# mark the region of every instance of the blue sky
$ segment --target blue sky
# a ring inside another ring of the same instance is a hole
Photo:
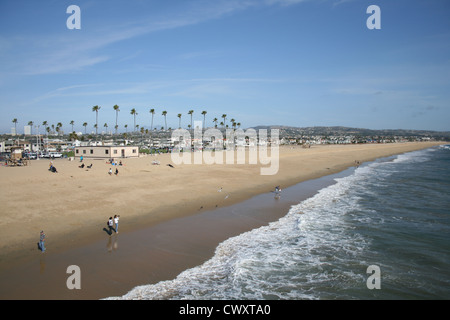
[[[0,8],[0,133],[11,132],[13,118],[17,118],[19,134],[28,122],[56,124],[61,121],[65,132],[71,131],[70,120],[75,122],[74,130],[84,132],[83,121],[88,123],[87,131],[92,132],[96,120],[93,105],[101,106],[98,116],[99,132],[107,122],[109,131],[113,131],[115,123],[114,105],[120,105],[118,123],[120,132],[125,132],[124,124],[133,127],[132,107],[137,110],[136,124],[150,129],[151,118],[150,109],[155,108],[154,126],[164,126],[162,111],[167,111],[167,125],[173,128],[178,128],[178,113],[182,113],[181,126],[186,128],[190,121],[189,110],[194,110],[193,120],[202,120],[201,111],[206,110],[207,126],[213,126],[212,119],[227,114],[227,121],[233,118],[245,128],[258,125],[321,126],[345,126],[376,129],[417,129],[450,131],[450,1],[444,0],[251,0],[115,1],[47,0],[41,1],[1,0]],[[68,5],[77,4],[81,10],[81,30],[69,30],[66,25]],[[381,10],[381,30],[369,30],[366,25],[368,5],[377,4]]]

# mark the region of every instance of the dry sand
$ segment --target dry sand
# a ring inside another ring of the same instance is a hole
[[[268,165],[235,164],[211,165],[188,164],[176,165],[172,168],[166,165],[173,163],[170,155],[147,156],[133,159],[122,159],[124,166],[118,166],[119,172],[117,176],[108,174],[109,168],[116,169],[104,160],[84,160],[85,165],[94,164],[91,169],[79,168],[80,162],[61,159],[52,161],[59,173],[48,172],[49,159],[34,160],[27,167],[0,167],[0,269],[26,259],[30,252],[36,252],[40,229],[47,233],[47,247],[51,244],[52,250],[57,251],[88,243],[105,237],[106,233],[101,231],[109,217],[119,213],[121,218],[119,231],[129,231],[156,224],[160,222],[232,204],[273,189],[277,184],[284,188],[300,182],[340,171],[355,164],[355,160],[363,162],[392,155],[430,147],[440,143],[432,142],[415,143],[314,146],[308,149],[297,147],[280,147],[279,170],[276,175],[260,176],[260,168]],[[159,165],[152,165],[153,160],[160,161]]]

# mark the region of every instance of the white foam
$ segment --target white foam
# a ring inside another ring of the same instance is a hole
[[[422,162],[426,161],[430,159],[430,153],[431,153],[437,149],[431,148],[428,149],[425,149],[406,153],[404,154],[398,155],[396,159],[394,159],[393,163],[399,163],[403,162],[414,163]]]

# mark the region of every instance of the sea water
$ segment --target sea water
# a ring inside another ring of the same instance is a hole
[[[268,225],[226,240],[217,247],[214,256],[202,265],[185,271],[173,280],[136,287],[121,298],[126,299],[392,299],[450,299],[450,146],[441,146],[382,159],[361,166],[348,176],[335,179],[335,183],[322,189],[313,196],[291,207],[284,217]],[[368,283],[373,275],[369,266],[376,266],[379,288],[369,288]]]

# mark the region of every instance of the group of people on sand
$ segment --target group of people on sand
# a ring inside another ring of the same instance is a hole
[[[107,223],[108,229],[107,231],[109,235],[112,235],[113,230],[116,234],[118,234],[118,230],[119,222],[120,215],[114,215],[114,218],[112,217],[109,218]],[[45,244],[46,238],[46,236],[43,230],[40,232],[39,239],[38,248],[44,253],[46,250]]]
[[[114,174],[117,175],[118,175],[119,172],[117,166],[122,166],[122,161],[118,161],[120,162],[118,164],[116,159],[115,161],[114,158],[112,158],[106,163],[112,164],[110,165],[116,166],[116,168]],[[108,172],[109,175],[112,175],[113,171],[112,173],[112,168],[110,168]]]
[[[112,233],[112,231],[115,231],[115,233],[119,233],[118,232],[119,219],[120,215],[115,215],[113,219],[113,217],[110,217],[107,223],[110,236]]]
[[[119,174],[118,168],[116,168],[114,174],[117,175],[118,175],[118,172]],[[112,169],[110,168],[108,172],[109,175],[112,175]]]
[[[116,168],[114,174],[117,175],[118,175],[119,172],[117,166],[122,166],[122,161],[119,161],[119,163],[113,159],[109,159],[108,162],[109,163],[115,166],[116,166]],[[56,173],[58,172],[54,166],[53,167],[53,163],[51,160],[48,170],[54,173]],[[81,168],[85,168],[85,164],[83,163],[79,166],[77,167]],[[108,172],[110,174],[108,175],[112,175],[113,172],[111,167]],[[90,165],[86,166],[88,169],[92,168],[92,162]],[[80,162],[83,162],[83,158],[81,155],[80,160]]]
[[[120,162],[118,164],[116,159],[115,161],[114,158],[112,158],[108,160],[108,163],[116,166],[119,165],[117,166],[122,166],[122,161],[118,161]]]

